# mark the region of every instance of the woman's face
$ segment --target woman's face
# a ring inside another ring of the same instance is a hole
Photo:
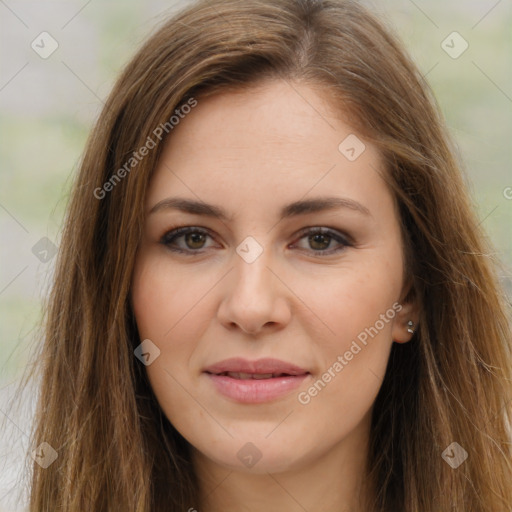
[[[384,376],[392,341],[408,342],[407,322],[412,314],[411,306],[404,303],[402,246],[397,212],[391,195],[379,174],[383,166],[378,152],[328,107],[319,91],[302,84],[273,81],[244,92],[222,94],[198,100],[198,105],[174,129],[150,183],[146,204],[148,215],[133,277],[132,301],[141,340],[151,340],[143,343],[147,373],[161,407],[172,424],[191,444],[199,457],[227,468],[263,473],[295,469],[352,446],[362,450],[369,433],[370,412]],[[190,231],[176,235],[173,230],[185,227]]]

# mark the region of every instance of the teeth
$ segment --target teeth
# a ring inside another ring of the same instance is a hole
[[[283,374],[274,374],[270,373],[264,374],[254,374],[238,372],[224,372],[224,373],[220,375],[226,375],[236,379],[246,380],[251,379],[256,379],[256,380],[273,378],[281,375]]]
[[[240,372],[238,373],[228,372],[228,375],[234,378],[241,379],[251,379],[252,377],[252,375],[248,373],[244,373]]]
[[[256,379],[264,379],[273,378],[274,376],[274,374],[255,374],[251,376],[253,377],[251,378]]]

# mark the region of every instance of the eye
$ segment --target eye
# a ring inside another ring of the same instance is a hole
[[[162,236],[160,242],[172,251],[190,255],[194,253],[199,253],[203,249],[207,249],[206,242],[207,238],[212,238],[208,231],[197,227],[181,227],[169,231]],[[332,229],[331,228],[308,228],[302,231],[301,236],[299,240],[307,239],[307,242],[313,252],[320,255],[336,253],[352,245],[349,241],[347,237]],[[329,248],[334,240],[340,247]],[[182,244],[176,243],[181,239]]]
[[[165,244],[170,250],[177,252],[190,254],[192,252],[198,252],[198,249],[203,249],[205,248],[204,244],[207,237],[212,237],[204,229],[193,227],[182,227],[170,231],[164,234],[159,243]],[[181,246],[175,247],[176,241],[183,238],[185,245],[185,247]]]
[[[309,228],[305,231],[303,231],[300,240],[306,239],[308,245],[312,248],[314,253],[322,255],[323,254],[331,254],[339,252],[347,247],[352,245],[349,241],[347,237],[336,231],[326,228]],[[329,249],[329,247],[334,240],[340,246]]]

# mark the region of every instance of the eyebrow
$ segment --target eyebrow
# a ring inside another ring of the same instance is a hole
[[[285,206],[281,209],[280,215],[280,219],[341,208],[346,208],[360,213],[365,215],[372,216],[368,208],[356,201],[348,198],[338,197],[320,197],[312,199],[296,201]],[[176,209],[186,213],[216,218],[225,221],[232,221],[232,217],[221,207],[203,202],[184,198],[175,197],[163,199],[152,207],[149,212],[150,214],[169,209]]]

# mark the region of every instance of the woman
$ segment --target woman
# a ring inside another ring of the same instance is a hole
[[[510,446],[511,340],[506,307],[442,120],[426,83],[399,44],[373,16],[354,1],[210,0],[197,2],[164,24],[137,53],[117,82],[90,137],[68,209],[54,285],[47,314],[42,383],[35,429],[30,510],[181,510],[479,511],[508,511],[512,503],[512,454]]]

